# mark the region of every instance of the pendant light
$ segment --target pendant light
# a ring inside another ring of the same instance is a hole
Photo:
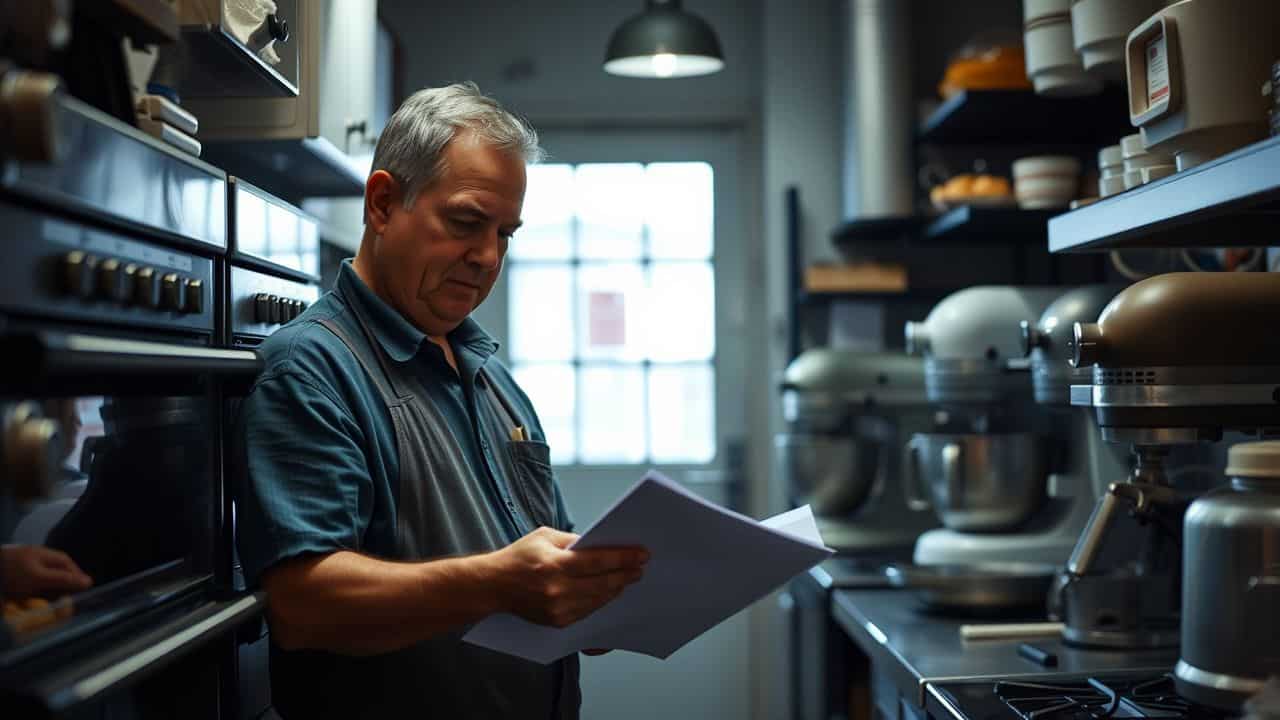
[[[682,9],[680,0],[646,0],[644,11],[625,21],[613,34],[609,42],[603,69],[610,74],[632,77],[659,78],[688,77],[715,73],[723,68],[724,62],[718,39],[713,29],[705,20]]]

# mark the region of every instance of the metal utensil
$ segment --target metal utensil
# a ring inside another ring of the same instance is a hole
[[[913,590],[920,601],[930,608],[946,610],[984,610],[1043,607],[1057,567],[1051,564],[1031,563],[985,563],[972,565],[917,565],[893,564],[886,566],[885,573],[890,583],[896,587]]]

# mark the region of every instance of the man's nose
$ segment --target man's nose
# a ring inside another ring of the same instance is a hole
[[[467,258],[470,263],[486,271],[496,269],[502,261],[502,241],[499,236],[499,232],[496,228],[485,233],[480,241],[470,251]]]

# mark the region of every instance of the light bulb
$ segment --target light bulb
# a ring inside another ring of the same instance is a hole
[[[670,53],[659,53],[652,56],[652,65],[654,73],[657,77],[670,77],[674,75],[677,65],[677,56]]]

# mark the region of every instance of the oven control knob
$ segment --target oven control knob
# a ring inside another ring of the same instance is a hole
[[[144,266],[134,271],[133,290],[133,302],[138,306],[151,309],[157,308],[159,303],[159,276],[155,269],[151,267]]]
[[[286,322],[291,321],[297,317],[299,313],[297,301],[292,299],[285,299],[286,318]]]
[[[179,312],[183,312],[183,300],[184,288],[187,283],[187,279],[175,273],[166,273],[161,279],[161,292],[160,305],[162,309]]]
[[[61,259],[62,282],[64,291],[70,295],[86,299],[93,296],[94,276],[98,261],[97,257],[79,250],[66,253]]]
[[[107,258],[98,264],[96,274],[97,278],[96,287],[97,294],[100,298],[112,302],[121,302],[127,298],[125,283],[124,269],[120,261],[114,258]]]
[[[183,308],[185,312],[192,314],[202,314],[204,307],[203,282],[199,279],[193,278],[187,281],[184,291],[184,303]]]
[[[9,487],[3,489],[20,500],[30,500],[46,497],[51,493],[59,474],[59,465],[63,454],[58,422],[42,417],[38,408],[32,401],[17,404],[4,420],[3,441],[4,475],[9,481]]]
[[[281,311],[280,298],[273,294],[268,294],[268,318],[267,322],[273,324],[277,324],[281,322]]]
[[[270,314],[270,305],[268,293],[256,293],[253,297],[253,318],[255,323],[268,323]]]

